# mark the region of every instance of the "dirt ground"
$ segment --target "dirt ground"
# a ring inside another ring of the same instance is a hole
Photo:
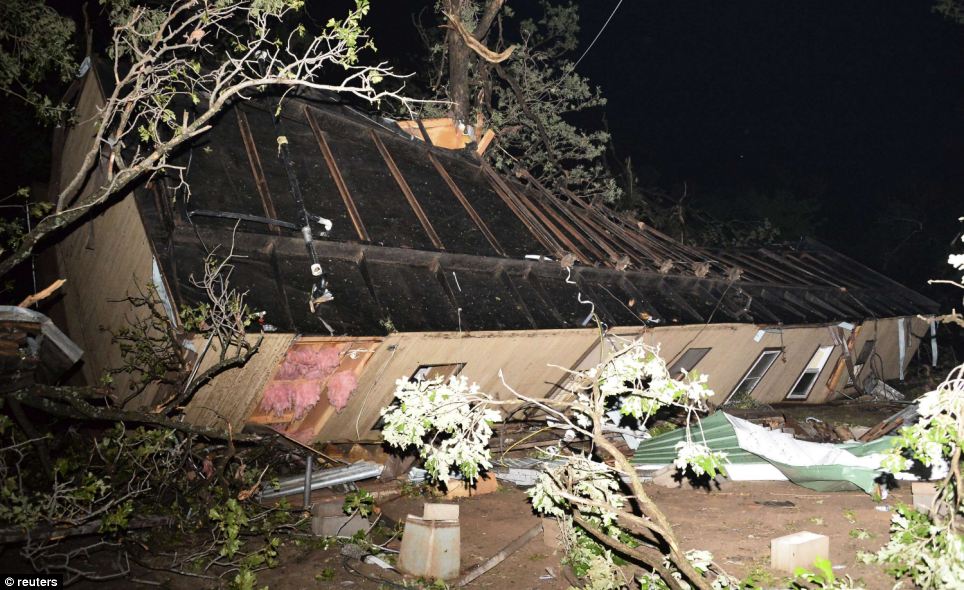
[[[787,588],[786,575],[769,569],[770,539],[803,530],[829,535],[832,561],[839,576],[851,575],[869,590],[892,588],[894,581],[876,567],[861,564],[855,559],[858,551],[875,551],[886,541],[892,509],[897,502],[910,502],[909,487],[893,490],[887,500],[878,504],[862,492],[817,493],[786,482],[729,482],[718,490],[670,489],[647,485],[647,490],[668,515],[684,548],[711,550],[718,564],[730,574],[742,578],[751,575],[762,588]],[[460,500],[462,568],[463,573],[494,554],[540,521],[532,512],[523,491],[508,485],[495,493]],[[305,550],[297,559],[285,558],[279,568],[259,573],[259,584],[288,589],[345,588],[372,590],[397,587],[422,588],[425,581],[405,580],[396,574],[353,560],[345,560],[336,548]],[[565,589],[571,585],[564,575],[561,551],[546,545],[541,535],[467,587],[473,589]],[[386,516],[401,522],[408,513],[421,514],[423,503],[432,499],[402,497],[382,505]]]
[[[778,589],[790,587],[786,574],[769,570],[770,540],[799,530],[829,535],[832,560],[837,576],[851,576],[869,590],[891,589],[895,582],[878,568],[857,562],[857,551],[873,552],[886,542],[894,505],[911,502],[909,484],[893,490],[885,501],[879,503],[863,492],[817,493],[788,482],[726,482],[718,489],[664,488],[649,483],[647,491],[669,518],[684,549],[711,550],[719,567],[739,579],[752,578],[758,587]],[[431,581],[407,579],[398,574],[341,554],[341,547],[303,534],[285,537],[278,567],[258,572],[257,588],[268,586],[276,590],[432,588]],[[491,557],[541,521],[533,512],[524,491],[506,483],[497,492],[449,501],[460,504],[461,540],[461,570],[463,574]],[[562,550],[546,544],[540,533],[495,567],[465,587],[472,589],[515,590],[563,590],[575,582],[562,560]],[[782,406],[763,413],[781,413],[802,422],[812,415],[829,423],[871,426],[896,412],[902,405],[884,404],[830,404],[823,406]],[[396,523],[403,523],[407,514],[421,515],[424,503],[444,501],[427,496],[398,496],[377,502],[383,514],[376,540],[383,540]],[[218,587],[217,581],[171,575],[134,566],[136,584],[173,590]],[[29,569],[9,552],[0,552],[0,563],[26,574]],[[105,584],[79,583],[77,588],[129,588],[133,582],[130,578]],[[398,551],[399,544],[396,538],[385,546]],[[336,495],[333,490],[321,490],[317,502],[324,494]],[[219,584],[226,588],[230,575]]]

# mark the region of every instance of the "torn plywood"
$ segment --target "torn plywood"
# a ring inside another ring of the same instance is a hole
[[[244,367],[230,369],[218,375],[198,391],[185,410],[185,419],[194,425],[224,429],[228,424],[237,431],[241,428],[254,409],[268,380],[295,338],[294,334],[265,334],[259,351],[253,355]],[[212,343],[212,347],[202,362],[199,374],[218,361],[216,346]],[[257,335],[248,335],[248,341],[254,343],[257,339]],[[203,342],[195,342],[199,348],[203,346]]]

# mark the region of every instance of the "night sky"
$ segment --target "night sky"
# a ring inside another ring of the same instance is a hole
[[[905,0],[894,2],[687,2],[626,1],[579,68],[602,86],[609,100],[608,116],[619,143],[639,161],[652,163],[671,182],[689,179],[705,184],[748,185],[800,176],[826,179],[837,193],[863,202],[873,191],[917,178],[940,177],[959,167],[964,143],[964,28],[933,14],[928,3]],[[592,38],[616,0],[593,2],[591,10],[583,8],[584,38]]]
[[[941,271],[964,206],[964,27],[933,13],[930,2],[910,0],[856,2],[625,0],[611,23],[577,69],[602,88],[609,102],[605,112],[620,158],[630,157],[643,182],[678,195],[683,186],[719,211],[751,191],[783,191],[816,201],[820,209],[813,236],[921,290],[926,279]],[[375,39],[386,56],[419,49],[408,15],[427,3],[414,1],[393,3],[373,2],[372,26]],[[618,0],[581,1],[583,50],[599,30]],[[508,2],[521,11],[532,11],[532,2]]]
[[[739,199],[741,191],[786,189],[800,197],[819,200],[822,219],[815,237],[918,287],[943,259],[957,228],[955,220],[964,210],[964,28],[932,12],[930,3],[912,0],[847,2],[741,1],[714,2],[627,0],[578,69],[602,87],[609,101],[606,113],[618,147],[641,167],[651,167],[659,186],[678,189],[685,180],[691,190],[720,199]],[[616,0],[583,3],[583,38],[588,44],[616,4]],[[925,241],[914,220],[936,235]],[[894,255],[895,241],[909,236]]]

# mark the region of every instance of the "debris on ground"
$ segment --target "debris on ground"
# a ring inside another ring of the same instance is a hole
[[[913,424],[917,421],[918,416],[916,404],[911,404],[902,410],[882,421],[862,435],[859,440],[864,441],[870,441],[875,440],[894,431],[903,426],[909,426]]]
[[[865,386],[866,396],[863,396],[875,401],[903,401],[907,398],[901,392],[890,386],[880,379],[875,378],[871,378],[869,383]]]

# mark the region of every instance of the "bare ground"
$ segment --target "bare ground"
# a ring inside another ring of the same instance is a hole
[[[769,570],[770,539],[803,530],[830,536],[831,559],[839,576],[849,575],[870,590],[892,588],[894,581],[876,567],[857,562],[857,551],[875,551],[886,541],[893,506],[898,502],[910,502],[909,488],[893,490],[887,500],[878,504],[861,492],[816,493],[787,482],[731,482],[721,490],[668,489],[649,485],[647,490],[669,517],[684,548],[710,550],[727,573],[742,578],[752,575],[760,587],[785,588],[789,585],[785,574]],[[500,492],[460,500],[463,573],[491,556],[538,522],[522,491],[506,485]],[[395,584],[411,588],[424,587],[425,581],[408,580],[370,565],[348,560],[349,570],[337,548],[308,550],[296,559],[286,558],[279,568],[260,573],[258,583],[288,589],[344,588],[371,589],[390,588]],[[502,563],[466,587],[473,589],[564,589],[569,587],[560,551],[546,545],[539,535]],[[426,498],[400,498],[382,505],[387,517],[401,522],[408,513],[420,514]],[[319,579],[322,572],[334,575],[333,579]]]

